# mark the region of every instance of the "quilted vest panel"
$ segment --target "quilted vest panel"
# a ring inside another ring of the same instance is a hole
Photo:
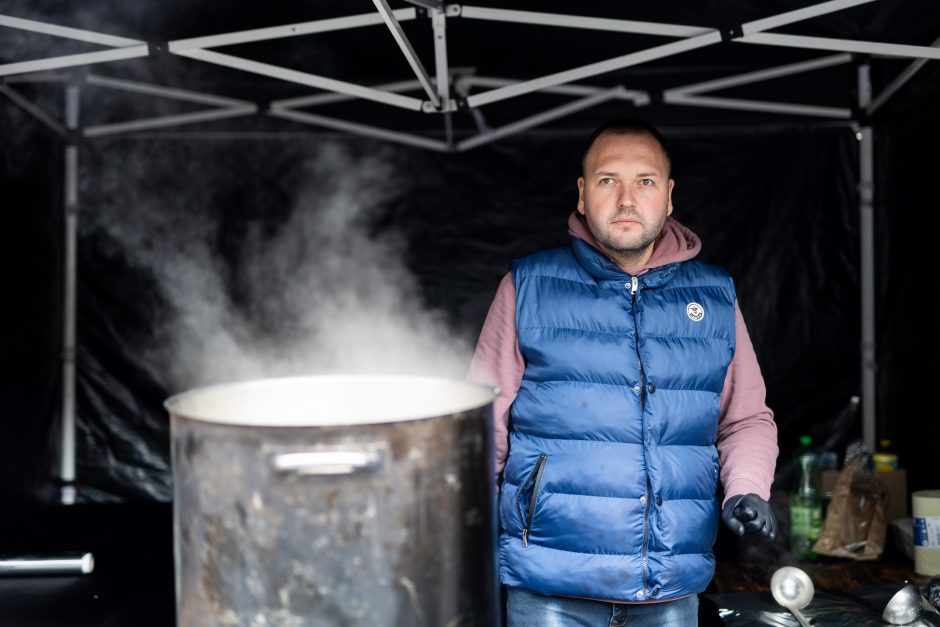
[[[714,574],[712,547],[716,536],[718,461],[715,445],[720,395],[734,351],[734,286],[726,271],[694,260],[660,267],[634,279],[581,240],[575,239],[571,247],[544,251],[515,262],[512,269],[517,298],[516,325],[526,371],[511,410],[510,450],[500,495],[500,571],[502,583],[545,594],[627,601],[642,601],[674,598],[703,591]]]

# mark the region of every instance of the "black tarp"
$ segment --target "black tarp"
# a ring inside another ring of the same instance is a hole
[[[223,139],[204,133],[188,138],[178,133],[82,142],[81,161],[78,321],[78,476],[83,500],[170,499],[166,416],[160,403],[170,392],[165,361],[155,360],[172,307],[151,253],[202,243],[213,252],[221,294],[259,330],[279,333],[278,321],[253,310],[246,285],[253,269],[242,258],[246,242],[273,241],[299,205],[313,217],[320,209],[310,191],[369,175],[350,165],[371,158],[389,167],[385,186],[372,180],[363,199],[369,209],[354,228],[399,253],[419,288],[413,298],[445,319],[456,337],[472,343],[497,284],[512,257],[566,241],[565,221],[574,204],[580,143],[600,117],[627,107],[610,107],[463,154],[444,155],[331,134],[303,133]],[[781,447],[779,493],[786,492],[786,463],[799,435],[807,432],[835,447],[860,434],[859,418],[844,420],[850,398],[860,392],[857,140],[849,125],[656,105],[641,112],[665,131],[673,153],[676,216],[703,237],[703,259],[727,266],[737,278],[740,300],[768,385],[768,404],[776,411]],[[927,257],[936,229],[937,201],[931,185],[938,161],[940,75],[933,61],[872,120],[876,135],[876,266],[878,281],[879,435],[893,439],[912,488],[936,487],[932,447],[939,441],[930,364],[940,341],[933,315],[937,308]],[[62,266],[62,145],[9,102],[0,115],[3,206],[4,361],[0,443],[6,506],[52,499],[60,377]],[[872,10],[881,22],[828,17],[809,30],[815,33],[929,44],[936,16],[921,17],[906,4]],[[698,80],[754,66],[754,59],[721,60],[704,52],[705,68],[692,69],[693,57],[617,75],[667,85],[666,75]],[[173,28],[166,36],[206,34],[262,21],[251,13]],[[839,96],[820,94],[827,104],[846,106],[853,101],[851,72],[836,81]],[[883,86],[904,64],[898,61],[875,61],[875,84]],[[673,21],[699,23],[710,6],[677,10]],[[337,52],[329,58],[365,81],[363,65]],[[486,112],[506,122],[532,105],[520,103]],[[257,87],[245,79],[211,86],[250,95]],[[47,104],[61,97],[48,85],[25,90]],[[34,6],[25,17],[64,16],[50,7]],[[797,101],[812,102],[818,82],[809,81]],[[784,57],[747,46],[762,63]],[[89,116],[105,116],[90,94],[85,106]],[[172,66],[157,65],[156,77],[168,82]],[[523,71],[518,55],[505,54],[514,72]],[[557,52],[558,70],[578,61]],[[135,23],[142,31],[157,30],[161,21]],[[120,235],[141,227],[152,231],[127,239]],[[549,71],[543,54],[531,71]],[[270,286],[297,286],[280,276]],[[93,27],[86,11],[76,26]],[[597,39],[589,54],[603,56]]]

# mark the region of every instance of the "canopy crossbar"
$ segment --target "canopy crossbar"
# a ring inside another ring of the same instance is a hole
[[[596,93],[566,104],[500,127],[480,133],[458,143],[456,147],[458,151],[465,151],[497,140],[572,114],[618,97],[622,91],[622,87],[616,87]]]
[[[922,58],[914,61],[889,83],[877,97],[873,99],[866,109],[866,114],[871,115],[885,103],[889,99],[921,69],[927,62],[927,58]],[[931,45],[936,48],[940,46],[940,39],[936,39]]]
[[[273,107],[266,112],[269,116],[291,120],[296,122],[318,126],[346,132],[353,134],[436,151],[447,152],[450,147],[444,142],[418,135],[410,134],[315,114],[278,107]]]
[[[0,84],[0,93],[6,96],[12,101],[59,136],[63,136],[67,133],[64,126],[56,120],[48,113],[15,90],[4,84]]]
[[[266,41],[325,32],[331,32],[367,26],[383,24],[382,17],[374,13],[369,13],[283,25],[171,41],[168,45],[169,51],[175,53],[187,50],[215,48],[230,45]],[[417,12],[413,9],[400,9],[392,12],[396,20],[400,22],[414,20]]]
[[[416,53],[398,21],[394,16],[386,0],[373,0],[374,5],[385,22],[389,30],[416,76],[419,82],[435,108],[440,108],[441,101],[433,86],[426,69]]]
[[[445,114],[445,134],[452,139],[451,114],[458,109],[458,103],[451,99],[446,44],[445,17],[672,37],[678,40],[545,76],[521,80],[462,77],[466,93],[459,107],[470,110],[537,91],[564,94],[584,98],[610,88],[578,85],[577,81],[728,41],[764,45],[838,51],[842,54],[666,89],[662,101],[673,105],[711,107],[844,119],[847,108],[710,96],[704,93],[849,62],[849,52],[918,59],[869,106],[874,111],[921,67],[925,59],[940,59],[940,48],[764,32],[875,0],[833,0],[743,23],[732,37],[718,29],[699,26],[471,6],[415,3],[425,8],[432,24],[436,77],[430,76],[400,24],[419,18],[416,8],[392,10],[386,0],[374,0],[375,12],[169,41],[164,46],[170,53],[203,62],[310,87],[328,92],[279,101],[278,108],[287,109],[360,98],[408,110]],[[386,24],[416,77],[425,99],[402,94],[413,90],[414,81],[396,81],[375,88],[218,52],[212,48],[376,25]],[[0,65],[0,77],[28,75],[39,72],[149,56],[153,47],[140,40],[8,16],[0,16],[2,26],[107,46],[112,49]],[[206,95],[204,102],[225,110],[167,117],[164,122],[210,119],[215,115],[235,116],[238,111],[247,111],[245,102],[221,102],[222,96]],[[638,105],[650,102],[647,92],[620,88],[615,98],[631,100]],[[172,87],[151,87],[155,95],[171,96]],[[488,87],[487,91],[470,95],[467,86]],[[23,106],[22,99],[5,91],[6,96]],[[109,80],[119,89],[117,79],[95,78],[102,83]],[[47,117],[34,116],[54,130]],[[141,124],[160,124],[154,118]],[[195,103],[201,97],[188,93]]]

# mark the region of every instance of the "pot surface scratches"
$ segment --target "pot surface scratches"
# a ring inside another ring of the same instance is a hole
[[[447,416],[386,424],[309,427],[249,427],[206,423],[172,415],[177,604],[179,625],[213,625],[346,626],[366,624],[448,627],[496,624],[495,524],[490,405],[471,410]],[[276,460],[314,459],[309,469]]]

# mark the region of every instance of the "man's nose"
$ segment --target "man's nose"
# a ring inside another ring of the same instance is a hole
[[[618,207],[636,207],[636,200],[632,189],[628,185],[622,189],[622,190],[620,195],[618,199]]]

